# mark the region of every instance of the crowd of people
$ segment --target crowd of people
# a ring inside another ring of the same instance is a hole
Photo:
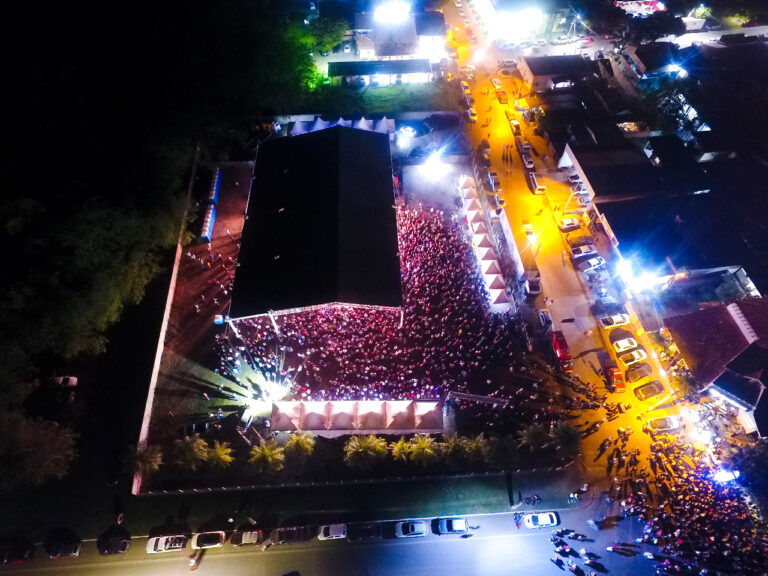
[[[441,399],[449,390],[471,392],[473,380],[485,382],[485,373],[494,363],[509,364],[519,348],[512,323],[506,315],[491,313],[481,274],[472,251],[467,226],[437,210],[400,208],[397,213],[397,219],[403,295],[402,318],[400,310],[339,305],[330,305],[269,318],[265,316],[237,321],[237,329],[245,348],[243,356],[253,369],[272,374],[279,371],[295,387],[293,396],[319,400],[418,399]]]
[[[644,539],[650,540],[659,545],[661,550],[675,558],[682,558],[689,566],[721,568],[725,570],[734,570],[741,574],[763,575],[768,573],[768,533],[752,507],[746,502],[741,490],[713,480],[714,469],[702,460],[697,460],[694,467],[686,466],[684,454],[674,454],[675,457],[657,456],[666,452],[655,452],[657,462],[656,479],[662,498],[657,507],[648,513]],[[666,564],[675,564],[673,559]],[[658,465],[663,459],[663,466]]]

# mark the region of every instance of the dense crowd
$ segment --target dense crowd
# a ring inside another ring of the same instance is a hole
[[[295,396],[316,399],[442,399],[450,383],[451,390],[470,391],[471,383],[498,361],[506,365],[513,355],[514,331],[506,315],[490,313],[481,274],[472,251],[466,226],[437,210],[399,209],[397,219],[403,293],[402,326],[400,311],[340,305],[328,306],[274,317],[278,332],[269,316],[238,321],[237,328],[246,349],[242,357],[255,369],[272,375],[279,372],[293,381]],[[225,362],[221,367],[224,375],[231,371]]]
[[[700,460],[694,468],[686,466],[684,454],[675,454],[675,458],[664,459],[663,468],[659,466],[656,477],[663,498],[647,521],[645,539],[651,539],[660,545],[662,551],[697,567],[707,566],[735,570],[742,574],[762,575],[768,573],[768,534],[752,508],[748,505],[739,489],[712,480],[713,469]]]

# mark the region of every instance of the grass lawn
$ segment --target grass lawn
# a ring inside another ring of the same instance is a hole
[[[457,94],[453,87],[445,83],[427,83],[357,89],[332,86],[324,86],[314,93],[307,103],[306,111],[331,115],[392,115],[402,112],[438,110],[459,110],[459,103]]]
[[[125,494],[126,488],[110,488],[87,477],[87,470],[83,474],[64,479],[65,488],[56,485],[16,494],[14,498],[0,499],[0,523],[5,531],[17,530],[34,541],[41,542],[52,527],[61,526],[73,528],[82,538],[94,538],[114,522],[118,506],[125,512],[125,527],[134,535],[144,535],[161,525],[181,525],[190,531],[205,525],[220,525],[233,515],[239,523],[249,515],[264,526],[314,524],[326,521],[382,520],[411,517],[507,511],[509,507],[508,489],[503,475],[437,480],[420,480],[371,484],[306,488],[280,488],[256,491],[211,494],[133,497]],[[61,493],[68,494],[62,501]]]

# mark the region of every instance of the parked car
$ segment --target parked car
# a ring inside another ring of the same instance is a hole
[[[573,259],[596,256],[598,254],[597,249],[594,245],[585,245],[578,247],[574,248],[569,251],[570,258]]]
[[[577,173],[573,173],[568,175],[568,180],[571,185],[577,183],[581,182],[581,178]]]
[[[535,164],[530,154],[526,152],[526,153],[521,154],[521,159],[526,169],[532,170],[535,168]]]
[[[565,233],[574,231],[580,229],[580,224],[578,220],[574,218],[567,218],[561,219],[558,223],[558,227],[560,231]]]
[[[585,208],[590,205],[591,200],[590,196],[586,193],[581,193],[574,196],[579,207]]]
[[[57,528],[50,532],[45,542],[45,548],[51,559],[55,559],[79,556],[82,548],[81,538],[71,530],[63,528]]]
[[[634,393],[638,400],[644,401],[664,393],[665,389],[662,383],[658,381],[651,381],[634,389]]]
[[[496,91],[496,95],[498,100],[500,104],[506,104],[510,101],[508,95],[505,90],[501,89]]]
[[[647,363],[643,362],[634,365],[628,368],[625,372],[625,377],[628,383],[632,383],[636,382],[643,378],[652,375],[652,367]]]
[[[438,521],[438,534],[442,535],[447,534],[465,534],[469,530],[466,518],[440,518]]]
[[[617,354],[620,354],[627,351],[637,348],[638,344],[634,338],[628,337],[617,341],[613,343],[613,347]]]
[[[129,533],[121,526],[116,525],[111,527],[99,536],[96,543],[98,552],[103,555],[123,554],[130,548],[131,540]]]
[[[492,87],[493,85],[494,90],[498,91],[499,90],[503,90],[503,86],[502,82],[498,79],[496,78],[492,78],[491,81]]]
[[[22,564],[32,559],[34,552],[34,544],[24,538],[19,536],[15,536],[3,540],[0,544],[0,565],[11,564]]]
[[[524,525],[530,529],[536,529],[559,525],[559,521],[557,515],[553,512],[546,512],[544,513],[526,514],[524,517]]]
[[[627,314],[614,314],[616,315],[607,316],[600,318],[599,322],[603,328],[613,328],[629,324],[630,320],[630,316]]]
[[[587,272],[595,270],[605,265],[605,261],[602,257],[598,256],[588,260],[580,262],[577,267],[580,272]]]
[[[316,531],[308,527],[301,526],[299,527],[285,527],[274,529],[269,533],[269,540],[275,545],[301,543],[310,541],[317,535]]]
[[[60,388],[75,388],[78,383],[77,377],[69,376],[65,376],[61,377],[54,377],[50,378],[49,383],[50,386]]]
[[[650,419],[647,423],[648,427],[655,432],[667,432],[674,431],[680,428],[681,424],[678,418],[674,416],[666,416]]]
[[[232,535],[231,540],[231,544],[236,547],[261,543],[263,539],[263,532],[260,530],[237,530]]]
[[[318,540],[326,540],[343,539],[347,537],[347,529],[345,524],[333,524],[329,525],[323,525],[318,528]]]
[[[348,540],[351,542],[355,542],[373,540],[377,540],[382,538],[381,525],[376,523],[368,523],[366,524],[350,524],[348,527]]]
[[[594,240],[591,236],[587,235],[581,235],[577,236],[568,237],[567,240],[568,244],[571,248],[575,248],[587,245],[594,245]]]
[[[606,377],[609,389],[612,389],[614,393],[624,393],[626,388],[624,376],[618,368],[616,363],[611,357],[606,357],[602,364],[605,376]]]
[[[501,193],[501,183],[500,179],[498,175],[495,171],[488,171],[488,180],[491,190],[496,193]]]
[[[168,535],[164,536],[152,537],[148,539],[146,550],[148,554],[171,552],[182,550],[186,547],[188,539],[186,535]]]
[[[472,106],[467,112],[468,121],[472,123],[476,122],[478,117],[476,109]]]
[[[408,520],[406,521],[400,521],[395,523],[395,536],[398,538],[404,538],[421,537],[426,536],[428,531],[427,522],[420,520]]]
[[[638,349],[631,352],[622,355],[618,358],[624,365],[629,366],[643,361],[647,359],[647,354],[643,349]]]
[[[208,531],[194,534],[191,544],[191,549],[203,549],[221,547],[224,543],[226,539],[226,533],[222,531]]]
[[[552,327],[553,323],[550,311],[546,309],[539,309],[537,314],[540,326],[543,330],[548,330]]]

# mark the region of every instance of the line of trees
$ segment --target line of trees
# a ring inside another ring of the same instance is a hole
[[[344,464],[351,470],[362,472],[378,469],[388,461],[425,470],[441,465],[455,471],[465,471],[477,469],[493,469],[504,470],[516,467],[529,456],[534,456],[542,450],[550,449],[563,460],[579,455],[581,437],[579,430],[568,424],[562,424],[548,431],[541,424],[533,424],[524,428],[515,436],[471,436],[447,435],[440,440],[428,434],[417,434],[407,439],[403,436],[393,442],[376,435],[355,435],[348,437],[342,448]],[[206,466],[212,469],[224,469],[235,461],[231,448],[227,442],[209,444],[199,435],[182,437],[174,441],[167,460],[159,447],[150,445],[143,452],[133,454],[133,464],[144,473],[150,475],[158,471],[165,462],[179,470],[193,472]],[[273,438],[251,448],[248,457],[248,462],[259,475],[266,478],[274,478],[288,468],[299,475],[315,450],[315,439],[310,433],[298,432],[290,435],[282,445]]]
[[[16,26],[15,38],[35,39],[18,46],[7,34],[5,52],[13,55],[3,70],[10,100],[3,109],[4,140],[10,148],[0,159],[4,193],[0,198],[4,267],[0,321],[0,422],[15,422],[0,439],[0,488],[62,477],[76,454],[76,434],[62,425],[52,435],[50,423],[30,417],[24,406],[36,378],[43,379],[55,369],[106,351],[107,331],[130,306],[140,302],[150,281],[162,270],[177,239],[195,147],[202,146],[202,159],[225,157],[226,133],[244,118],[299,109],[319,78],[305,41],[304,24],[278,0],[233,0],[226,3],[172,0],[156,4],[128,3],[113,5],[87,0],[76,7],[58,2],[40,10],[29,2],[10,5],[4,16]],[[329,43],[338,32],[338,24],[324,22],[315,26],[318,37]],[[54,436],[56,441],[40,441],[34,450],[30,442]]]

